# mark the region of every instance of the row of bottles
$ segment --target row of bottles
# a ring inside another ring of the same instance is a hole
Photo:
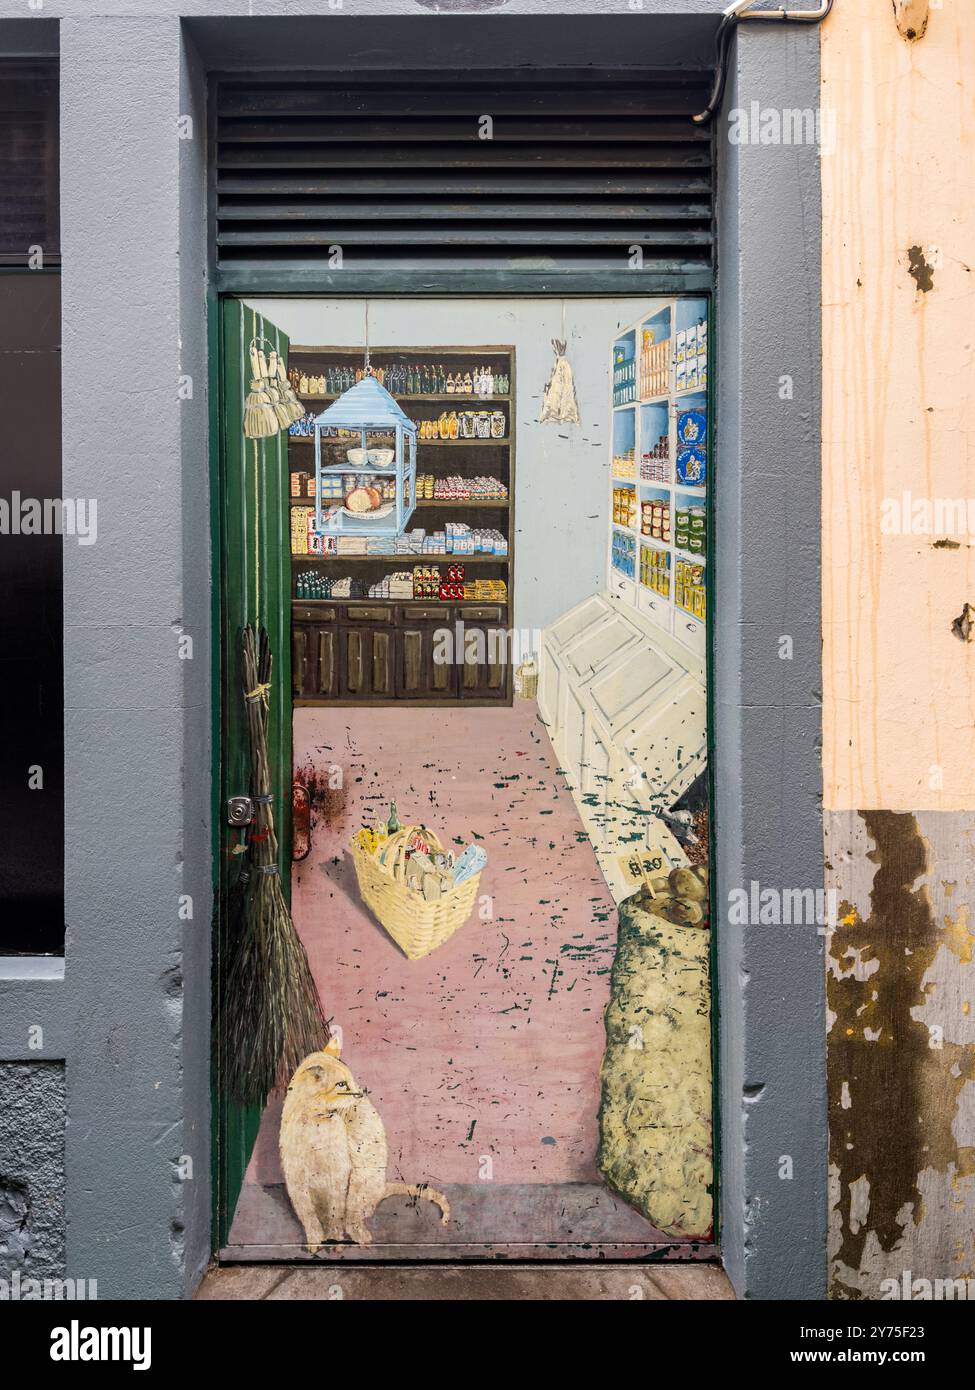
[[[467,439],[504,440],[507,432],[506,418],[502,410],[486,411],[458,411],[443,412],[438,419],[419,421],[418,438],[422,441]]]
[[[405,364],[393,363],[386,367],[373,367],[370,372],[394,396],[438,395],[451,394],[482,397],[506,396],[510,389],[510,375],[502,372],[495,373],[489,364],[478,365],[471,370],[452,372],[441,364]],[[293,367],[288,374],[292,387],[298,395],[317,397],[340,395],[361,380],[365,374],[363,366],[331,365],[321,374],[309,374]]]

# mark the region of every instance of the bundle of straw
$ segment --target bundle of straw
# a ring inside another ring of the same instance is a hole
[[[565,339],[551,339],[556,356],[552,372],[543,394],[543,405],[538,422],[581,423],[572,371],[566,356],[567,343]]]
[[[280,384],[278,373],[278,356],[276,351],[272,350],[267,365],[267,375],[264,383],[281,429],[287,429],[295,419]],[[261,357],[262,363],[264,359],[262,352]]]
[[[272,352],[270,368],[273,372],[276,368],[278,391],[282,402],[288,412],[289,418],[287,423],[289,424],[303,417],[305,413],[304,407],[298,400],[292,385],[288,378],[283,357],[276,353]]]
[[[266,359],[258,350],[256,340],[250,344],[250,357],[252,372],[251,390],[246,399],[243,426],[246,438],[264,438],[276,434],[281,427],[272,399],[267,389],[266,379],[268,371]]]
[[[268,700],[271,683],[271,654],[266,631],[260,629],[259,639],[248,624],[242,634],[242,678],[250,741],[252,793],[256,813],[251,827],[249,875],[244,883],[240,938],[229,966],[224,1004],[224,1073],[229,1091],[241,1104],[262,1104],[273,1089],[286,1086],[301,1061],[311,1053],[323,1049],[330,1035],[303,946],[295,929],[281,887],[267,748]]]

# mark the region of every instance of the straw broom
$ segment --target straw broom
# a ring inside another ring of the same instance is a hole
[[[249,624],[242,634],[242,678],[250,741],[252,789],[255,813],[250,836],[250,867],[244,890],[241,937],[229,970],[225,1007],[224,1069],[229,1091],[242,1104],[262,1104],[272,1090],[286,1085],[301,1061],[311,1053],[323,1049],[330,1036],[305,953],[284,898],[278,868],[278,851],[267,749],[268,698],[271,680],[271,654],[266,632],[261,628],[259,641]]]

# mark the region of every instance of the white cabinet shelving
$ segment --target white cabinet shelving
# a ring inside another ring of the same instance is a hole
[[[653,875],[687,863],[687,855],[672,830],[671,814],[707,766],[706,630],[705,591],[710,444],[707,299],[682,297],[650,301],[640,318],[616,336],[611,345],[611,442],[606,592],[593,595],[557,619],[543,634],[538,689],[539,710],[610,889],[618,903],[635,892],[634,859],[639,859],[639,873]],[[669,532],[649,516],[646,535],[640,524],[646,504],[656,501],[669,509]]]
[[[706,298],[678,297],[653,301],[639,319],[616,335],[610,346],[612,365],[610,376],[611,441],[607,559],[607,590],[617,600],[634,605],[655,624],[701,656],[706,650],[707,499],[710,476],[711,428],[708,406],[709,336]],[[647,534],[648,526],[659,530],[659,534]]]

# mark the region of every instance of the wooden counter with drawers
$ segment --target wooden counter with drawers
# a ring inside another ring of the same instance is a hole
[[[294,602],[292,609],[292,674],[295,705],[345,704],[450,703],[494,704],[511,702],[512,663],[509,659],[507,605],[365,599],[342,601],[323,600]]]

